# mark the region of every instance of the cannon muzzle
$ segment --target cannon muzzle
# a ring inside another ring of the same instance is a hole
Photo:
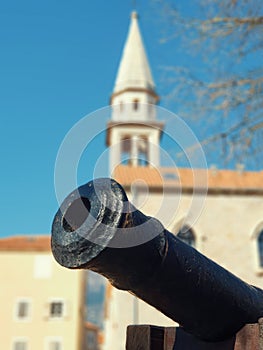
[[[159,221],[145,215],[134,207],[128,200],[124,190],[116,181],[108,179],[99,179],[90,182],[73,191],[64,201],[55,216],[52,227],[52,238],[51,242],[53,255],[59,264],[68,268],[90,269],[103,275],[116,287],[130,292],[156,308],[173,320],[177,322],[188,332],[200,339],[211,342],[224,340],[231,337],[247,323],[255,323],[263,314],[263,291],[246,283],[180,240],[174,235],[165,229]]]

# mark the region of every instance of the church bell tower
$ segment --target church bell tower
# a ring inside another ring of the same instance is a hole
[[[163,124],[156,121],[156,105],[159,99],[155,87],[138,23],[138,16],[136,12],[132,12],[130,25],[128,35],[124,47],[113,91],[110,102],[112,109],[111,119],[107,126],[107,144],[110,148],[110,173],[113,174],[115,167],[121,164],[128,166],[147,166],[154,167],[159,166],[159,143],[162,132]]]

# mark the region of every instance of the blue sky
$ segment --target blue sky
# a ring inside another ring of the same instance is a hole
[[[0,8],[0,106],[1,128],[0,149],[1,155],[0,210],[1,216],[0,237],[15,234],[36,234],[49,233],[53,217],[58,207],[54,190],[54,165],[59,147],[65,135],[77,121],[86,115],[102,107],[107,106],[113,86],[122,49],[127,33],[130,13],[132,9],[132,1],[54,1],[48,0],[44,2],[15,0],[1,3]],[[164,55],[163,47],[158,43],[161,36],[161,21],[156,10],[151,1],[141,1],[137,6],[140,17],[140,24],[158,91],[163,93],[157,83],[160,79],[160,65]],[[90,162],[85,174],[86,180],[90,179],[95,155],[91,155]],[[104,149],[104,135],[102,134],[96,147]],[[103,125],[106,121],[97,121]]]
[[[0,210],[1,216],[0,237],[18,234],[49,234],[53,218],[58,208],[54,185],[54,169],[59,148],[64,138],[76,123],[86,116],[96,112],[91,124],[102,130],[90,144],[90,148],[83,155],[79,164],[77,177],[79,185],[92,179],[96,160],[105,150],[105,127],[111,113],[97,113],[100,109],[108,106],[128,29],[134,1],[113,0],[109,1],[66,0],[38,2],[31,0],[15,0],[0,3],[0,109],[1,127],[0,150],[1,170],[0,193]],[[166,80],[167,76],[163,68],[174,65],[192,67],[201,66],[201,59],[193,56],[181,44],[180,38],[161,44],[162,38],[166,37],[171,29],[169,19],[163,17],[158,1],[150,0],[137,1],[136,9],[139,14],[140,26],[158,93],[161,97],[160,107],[172,108],[172,111],[180,116],[180,106],[164,98],[171,87]],[[173,158],[178,150],[169,137],[163,137],[162,144]],[[203,124],[202,119],[193,131],[200,138]],[[175,127],[167,122],[167,130],[175,129]],[[100,175],[107,176],[107,168]],[[68,191],[75,189],[69,185]],[[193,14],[192,6],[188,13]]]

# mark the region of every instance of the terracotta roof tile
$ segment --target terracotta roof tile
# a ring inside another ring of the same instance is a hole
[[[144,167],[136,167],[120,165],[115,169],[114,178],[125,187],[128,187],[135,183],[139,184],[144,182],[151,187],[158,187],[169,186],[179,187],[183,189],[196,188],[202,188],[207,184],[209,190],[213,189],[222,190],[263,191],[263,171],[256,172],[250,171],[221,170],[215,169],[195,169],[193,170],[189,168],[168,168],[162,167],[158,168]]]
[[[50,244],[50,236],[48,235],[39,236],[29,235],[25,235],[21,236],[14,236],[0,239],[0,251],[51,251]]]

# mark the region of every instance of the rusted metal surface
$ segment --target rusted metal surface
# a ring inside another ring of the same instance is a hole
[[[58,211],[54,219],[52,229],[52,249],[55,259],[62,265],[69,268],[83,268],[90,269],[107,277],[114,286],[120,289],[129,291],[156,308],[172,319],[179,323],[187,332],[202,340],[209,341],[222,341],[232,337],[247,323],[255,323],[263,314],[263,294],[262,290],[247,284],[238,278],[178,239],[163,227],[158,220],[146,216],[129,203],[126,194],[120,185],[113,180],[105,179],[98,179],[83,186],[72,192],[65,200]]]

